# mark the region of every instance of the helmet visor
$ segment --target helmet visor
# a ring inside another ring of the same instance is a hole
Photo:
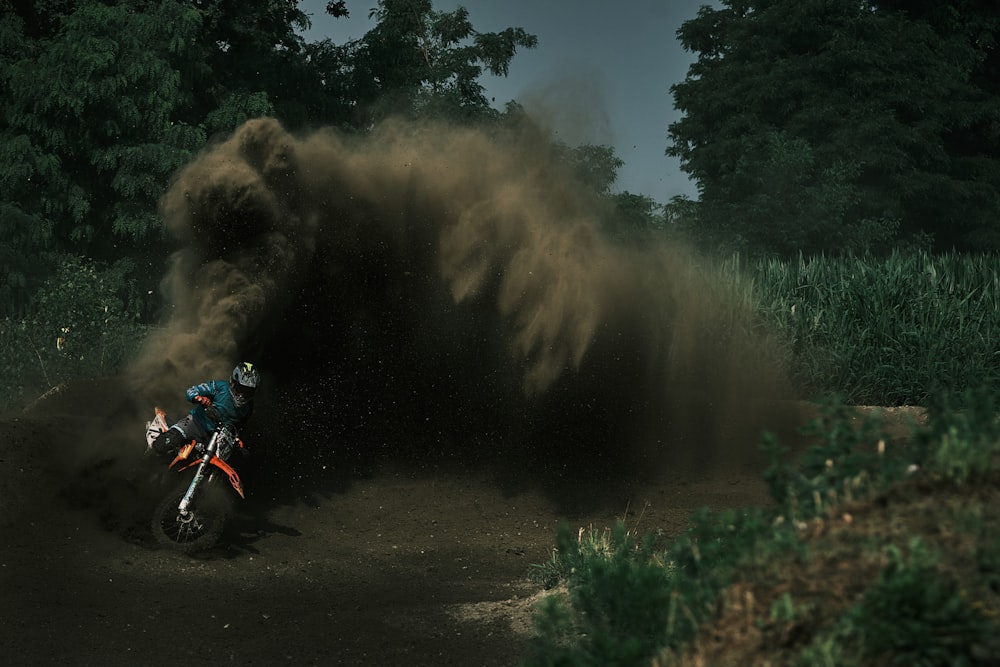
[[[235,403],[240,407],[253,397],[255,390],[254,388],[244,386],[237,383],[232,383],[231,388]]]

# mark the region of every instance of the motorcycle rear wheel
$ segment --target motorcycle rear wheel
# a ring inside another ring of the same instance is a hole
[[[191,554],[210,548],[217,543],[232,512],[232,502],[223,489],[213,485],[207,485],[201,489],[185,515],[181,515],[177,508],[187,489],[186,484],[168,495],[160,502],[154,513],[151,524],[153,535],[160,545],[177,552]]]

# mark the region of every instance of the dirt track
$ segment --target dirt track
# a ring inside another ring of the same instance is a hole
[[[516,665],[528,654],[531,602],[540,589],[526,579],[530,566],[548,558],[558,523],[605,528],[624,516],[641,530],[681,531],[691,510],[701,507],[739,507],[767,502],[759,471],[750,465],[695,470],[676,467],[638,480],[575,478],[571,467],[556,475],[465,461],[447,465],[387,456],[308,479],[268,479],[266,466],[258,466],[247,481],[251,493],[223,548],[194,559],[157,550],[143,532],[141,512],[114,462],[101,468],[102,452],[73,453],[74,444],[89,443],[118,416],[107,413],[99,386],[87,386],[37,409],[0,420],[0,535],[3,547],[0,553],[0,639],[7,664],[143,665],[210,664],[269,665]],[[126,445],[109,436],[117,453]]]

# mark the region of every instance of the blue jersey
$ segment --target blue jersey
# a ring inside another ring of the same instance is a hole
[[[193,402],[196,396],[205,396],[211,399],[215,412],[222,423],[233,426],[238,430],[242,428],[249,419],[253,411],[252,400],[247,400],[243,406],[236,405],[229,382],[212,380],[189,388],[186,392],[187,400]],[[204,405],[197,404],[190,412],[194,419],[209,433],[213,432],[218,424],[207,414]]]

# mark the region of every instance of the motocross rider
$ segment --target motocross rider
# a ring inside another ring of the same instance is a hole
[[[153,439],[150,445],[151,452],[163,456],[176,454],[180,447],[192,440],[206,443],[219,422],[233,426],[239,431],[247,422],[253,411],[253,396],[260,379],[258,370],[249,362],[242,362],[234,368],[230,381],[212,380],[191,387],[186,390],[186,399],[196,405],[185,417]]]

